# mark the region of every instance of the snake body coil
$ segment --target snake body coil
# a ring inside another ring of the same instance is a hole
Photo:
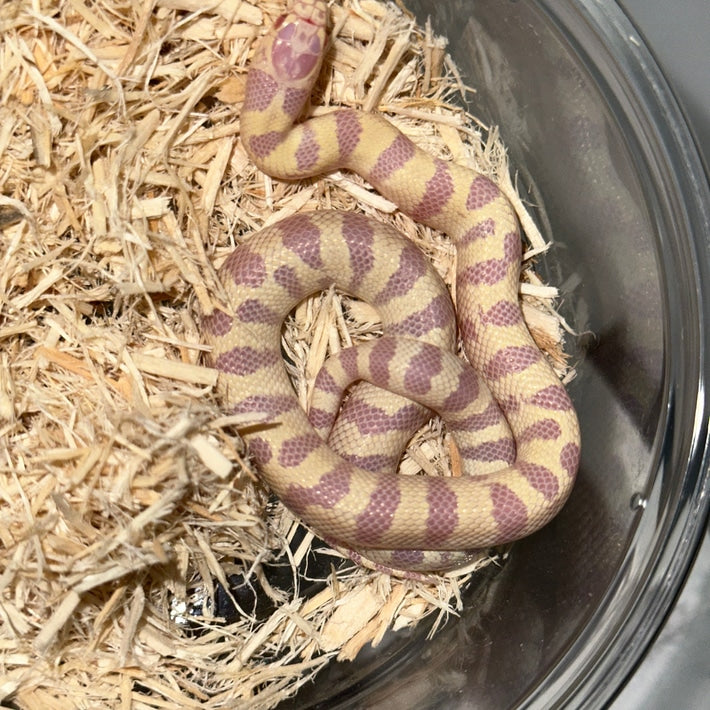
[[[317,533],[366,565],[405,573],[453,569],[465,563],[471,551],[518,539],[544,526],[565,502],[575,479],[580,453],[579,424],[567,393],[533,341],[523,321],[517,298],[521,247],[517,221],[510,204],[490,180],[466,168],[430,157],[381,116],[345,109],[295,124],[317,76],[326,40],[326,7],[322,0],[297,0],[262,42],[249,71],[240,129],[246,151],[263,171],[277,178],[295,179],[343,168],[354,170],[416,220],[448,233],[457,247],[457,324],[466,354],[476,372],[453,357],[457,326],[448,292],[418,248],[390,228],[354,213],[327,212],[296,215],[257,233],[233,252],[220,271],[231,308],[203,318],[203,331],[220,374],[220,387],[232,412],[254,415],[254,422],[270,422],[243,433],[262,476],[274,492]],[[334,285],[373,304],[382,316],[383,338],[341,352],[318,377],[310,423],[295,397],[280,356],[280,336],[284,318],[303,297]],[[398,476],[394,471],[403,446],[429,410],[439,411],[456,439],[467,474],[456,478]],[[354,380],[366,380],[349,399],[327,441],[343,388]]]

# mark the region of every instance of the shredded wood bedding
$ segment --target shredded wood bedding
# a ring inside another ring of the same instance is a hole
[[[388,633],[419,624],[430,634],[462,607],[464,590],[478,568],[502,560],[502,551],[484,555],[472,569],[428,583],[407,582],[355,567],[312,537],[261,487],[237,433],[240,421],[225,414],[214,392],[216,373],[204,364],[198,314],[211,309],[217,269],[232,249],[256,229],[303,209],[356,209],[393,223],[424,250],[451,286],[455,254],[447,238],[409,220],[356,176],[343,173],[291,184],[270,179],[251,165],[239,141],[239,114],[253,43],[284,10],[285,2],[174,0],[19,0],[0,7],[0,699],[21,708],[117,707],[273,708],[334,658],[352,660],[366,644],[379,645]],[[460,108],[474,95],[445,52],[445,42],[393,4],[364,0],[332,6],[333,40],[313,101],[315,114],[338,104],[383,111],[405,134],[436,155],[471,165],[494,178],[516,206],[528,240],[521,295],[526,321],[562,377],[573,377],[561,346],[565,323],[554,311],[556,291],[540,282],[531,267],[546,245],[509,178],[506,156],[496,130],[481,126]],[[283,347],[296,390],[304,406],[315,374],[328,353],[377,333],[377,314],[367,305],[330,290],[299,305],[285,326]],[[402,474],[450,475],[457,465],[445,432],[435,419],[416,435],[401,465]]]

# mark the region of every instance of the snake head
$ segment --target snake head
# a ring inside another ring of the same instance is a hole
[[[319,70],[326,40],[327,15],[325,2],[321,0],[296,0],[289,12],[279,17],[265,41],[260,60],[267,65],[271,73],[278,81],[302,84],[311,83],[314,74]]]

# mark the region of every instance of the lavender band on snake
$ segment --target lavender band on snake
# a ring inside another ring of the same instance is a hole
[[[250,157],[266,174],[289,181],[345,168],[357,172],[414,219],[446,233],[457,247],[456,314],[445,286],[423,254],[404,237],[379,222],[353,213],[329,212],[299,214],[256,233],[230,255],[220,273],[230,307],[204,317],[202,326],[227,408],[270,425],[252,427],[242,434],[265,482],[315,532],[365,565],[404,575],[455,569],[465,564],[473,551],[522,538],[543,526],[561,509],[574,483],[581,450],[578,421],[568,394],[527,331],[518,303],[521,244],[516,216],[509,202],[489,179],[467,168],[429,156],[381,116],[347,109],[297,122],[319,72],[326,40],[326,4],[318,0],[295,2],[262,41],[251,65],[241,117],[241,139]],[[383,320],[383,340],[342,352],[319,377],[310,421],[298,402],[280,356],[280,338],[284,318],[303,297],[334,285],[374,305]],[[416,428],[430,415],[430,407],[442,414],[465,462],[463,477],[398,476],[395,471],[404,446]],[[337,418],[342,386],[362,379]],[[453,362],[457,330],[470,364]]]

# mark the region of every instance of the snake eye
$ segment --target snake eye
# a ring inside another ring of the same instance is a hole
[[[311,53],[315,55],[319,55],[321,51],[321,41],[320,37],[316,34],[311,38],[310,42],[310,46],[309,48]]]
[[[287,13],[285,13],[281,15],[275,20],[273,27],[274,29],[278,29],[283,23],[287,17]]]

